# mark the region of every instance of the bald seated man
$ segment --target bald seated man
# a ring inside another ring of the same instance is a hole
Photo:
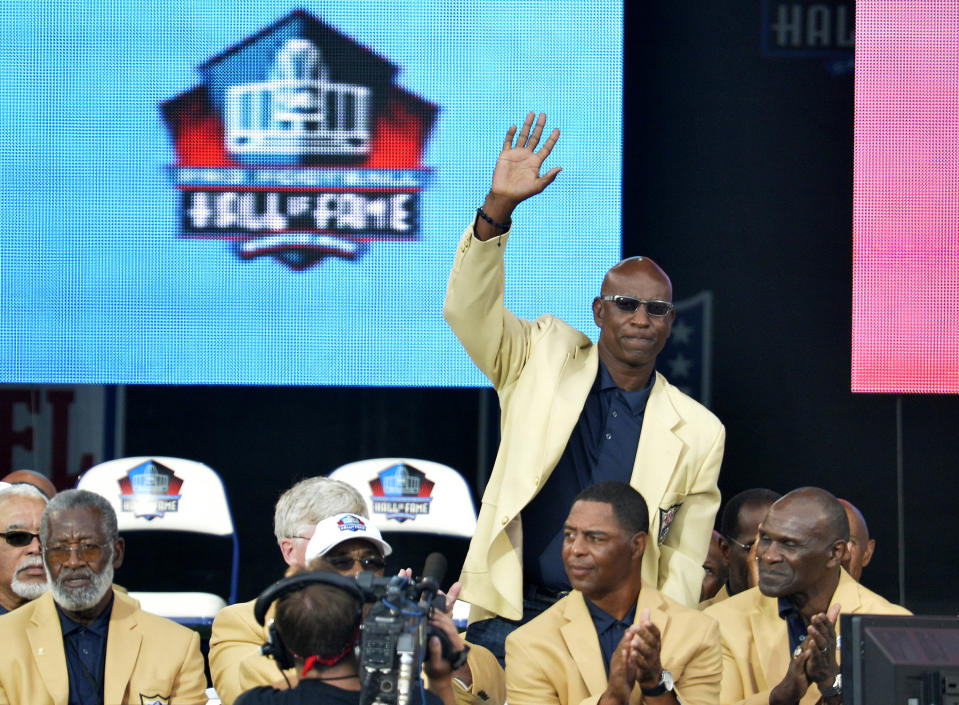
[[[755,567],[756,563],[752,549],[756,541],[759,524],[765,517],[770,506],[781,497],[780,493],[764,488],[751,488],[738,493],[727,500],[721,514],[719,546],[726,564],[727,572],[724,585],[714,596],[701,602],[699,608],[704,609],[711,605],[726,599],[756,585]]]
[[[756,547],[759,585],[707,608],[704,613],[717,621],[723,644],[723,669],[720,698],[721,705],[811,705],[820,701],[830,705],[843,703],[837,638],[839,613],[906,614],[910,612],[859,585],[841,566],[850,533],[845,511],[837,499],[823,488],[808,487],[794,490],[773,504],[760,525]]]
[[[563,512],[585,487],[603,481],[627,482],[645,497],[650,517],[649,540],[641,563],[644,580],[680,604],[695,607],[700,597],[704,561],[719,501],[717,481],[724,448],[725,428],[710,411],[669,383],[656,369],[656,359],[669,338],[675,314],[671,281],[661,267],[647,257],[632,257],[615,264],[605,276],[598,295],[592,300],[592,315],[599,332],[597,342],[554,316],[544,315],[532,321],[521,319],[504,307],[505,257],[515,207],[549,187],[560,171],[559,166],[540,173],[560,134],[556,128],[543,140],[546,115],[529,113],[521,128],[508,128],[485,201],[461,237],[450,274],[443,315],[471,358],[498,391],[501,409],[501,441],[463,569],[461,598],[473,605],[468,639],[501,655],[505,634],[556,602],[571,587],[562,562]]]
[[[2,479],[3,481],[11,484],[20,483],[24,483],[32,485],[36,487],[45,494],[48,499],[51,499],[57,492],[55,487],[49,478],[42,474],[33,470],[26,469],[22,469],[11,472]]]
[[[850,529],[850,535],[846,554],[843,560],[843,566],[857,582],[861,580],[863,570],[871,561],[875,548],[875,540],[870,538],[869,530],[863,515],[857,507],[845,499],[839,499],[846,513]]]

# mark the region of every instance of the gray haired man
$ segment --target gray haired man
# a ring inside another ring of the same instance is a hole
[[[210,643],[209,662],[213,684],[223,705],[230,705],[243,692],[254,687],[273,684],[283,680],[284,674],[277,666],[275,661],[261,654],[260,647],[269,640],[266,628],[255,620],[253,608],[255,600],[226,607],[219,612],[214,621]],[[274,517],[274,533],[285,562],[290,566],[305,567],[305,552],[317,524],[324,519],[340,513],[352,513],[366,516],[367,510],[364,500],[353,487],[343,482],[324,477],[313,477],[301,481],[283,493],[277,502]],[[292,679],[296,674],[291,670],[286,676]]]
[[[47,581],[43,566],[39,537],[40,521],[48,501],[47,497],[36,487],[26,484],[14,484],[0,489],[0,536],[3,540],[0,544],[0,614],[4,614],[26,603],[39,597],[47,591]]]

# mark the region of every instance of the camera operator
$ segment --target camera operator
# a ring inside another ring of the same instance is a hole
[[[351,514],[338,514],[319,522],[305,550],[305,561],[310,571],[323,570],[336,572],[341,575],[356,577],[363,571],[369,571],[380,577],[384,576],[385,558],[391,554],[391,547],[383,540],[379,531],[368,519]],[[453,672],[454,690],[458,705],[505,705],[505,674],[493,654],[483,647],[471,644],[466,663]],[[460,590],[459,582],[453,584],[446,596],[446,612],[450,612]],[[410,569],[404,569],[399,575],[408,578],[412,577]]]
[[[351,591],[326,583],[311,583],[281,595],[275,602],[274,627],[286,650],[292,658],[300,675],[299,683],[288,691],[264,685],[245,692],[235,701],[237,705],[359,705],[361,692],[359,661],[355,646],[358,642],[362,617],[361,600]],[[415,705],[455,705],[450,664],[443,658],[440,640],[433,635],[428,642],[429,657],[424,664],[424,672],[430,679],[429,690],[424,693],[424,703],[415,692],[411,701]],[[454,650],[462,650],[464,646],[449,616],[438,610],[431,616],[430,623],[445,634]]]

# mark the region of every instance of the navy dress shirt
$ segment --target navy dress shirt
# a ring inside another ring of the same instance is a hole
[[[585,602],[597,633],[607,676],[609,675],[610,663],[612,655],[622,639],[626,629],[634,623],[636,607],[635,603],[623,620],[618,620],[584,597]]]
[[[73,621],[57,606],[61,625],[69,680],[69,705],[95,705],[103,703],[103,690],[105,667],[106,646],[113,601],[112,595],[109,604],[92,624],[84,626]]]
[[[628,392],[617,387],[601,360],[596,378],[562,456],[543,488],[522,512],[523,532],[524,581],[528,589],[541,589],[548,593],[555,593],[571,589],[562,562],[563,524],[575,497],[588,486],[607,480],[630,482],[646,406],[655,378],[655,372],[651,375],[649,383],[643,390]]]
[[[802,644],[807,635],[807,628],[800,612],[788,598],[781,596],[778,600],[778,608],[779,616],[786,621],[789,640],[789,644],[790,658],[797,647]]]

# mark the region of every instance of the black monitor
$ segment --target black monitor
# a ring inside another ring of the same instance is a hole
[[[951,617],[851,614],[842,614],[840,620],[843,705],[959,705],[959,618]]]

